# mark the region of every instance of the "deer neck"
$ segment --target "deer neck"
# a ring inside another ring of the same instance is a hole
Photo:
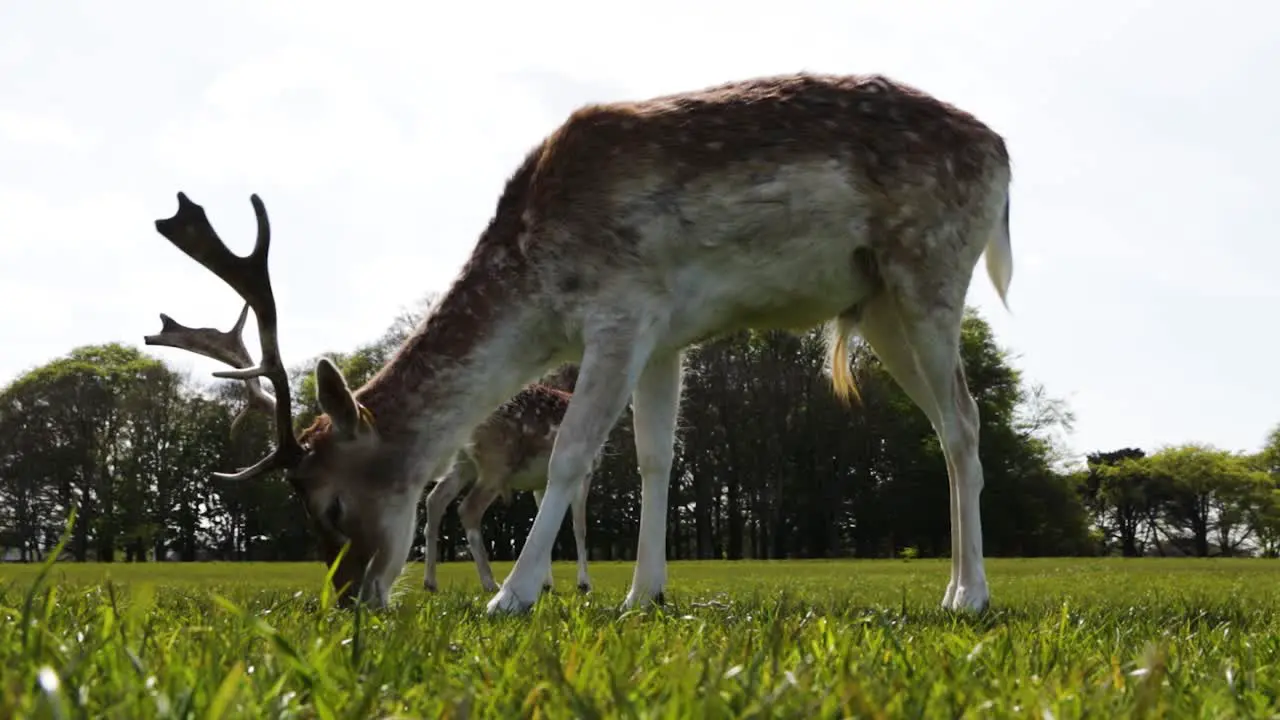
[[[533,328],[538,325],[533,303],[522,302],[514,288],[495,293],[491,274],[472,273],[462,276],[433,312],[376,376],[356,393],[356,399],[371,411],[383,438],[404,445],[407,461],[421,474],[435,475],[482,421],[544,371],[549,348],[541,348]]]
[[[550,339],[536,290],[526,269],[519,239],[525,228],[523,214],[532,175],[541,151],[540,147],[532,149],[507,183],[493,216],[466,265],[445,296],[381,371],[355,393],[358,401],[370,409],[384,438],[403,444],[410,471],[424,482],[437,475],[474,429],[502,404],[551,367],[560,350]]]

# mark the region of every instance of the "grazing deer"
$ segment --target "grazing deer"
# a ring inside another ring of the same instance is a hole
[[[334,363],[322,358],[314,369],[322,416],[296,439],[290,429],[288,386],[277,342],[277,318],[267,265],[269,232],[264,205],[253,195],[259,239],[250,256],[236,256],[218,239],[202,208],[180,193],[177,215],[155,222],[159,233],[236,289],[258,315],[263,357],[257,368],[215,373],[226,378],[267,377],[276,388],[277,449],[256,464],[228,477],[247,479],[282,467],[312,514],[329,557],[351,542],[334,579],[379,606],[408,558],[417,496],[491,411],[549,368],[580,358],[579,379],[551,453],[545,494],[519,558],[488,606],[489,613],[524,611],[535,601],[550,563],[551,545],[577,487],[630,396],[641,486],[640,529],[633,578],[624,609],[663,601],[666,523],[684,350],[706,338],[744,328],[829,328],[833,387],[843,397],[856,396],[846,350],[852,334],[859,333],[930,421],[941,442],[949,478],[952,564],[943,607],[976,610],[988,606],[979,502],[984,477],[978,454],[979,411],[967,388],[958,346],[963,308],[974,267],[985,249],[988,274],[1004,302],[1012,273],[1009,221],[1010,162],[1003,138],[973,116],[910,86],[883,77],[799,74],[746,80],[648,100],[587,106],[576,111],[525,157],[497,201],[496,212],[445,297],[381,370],[354,393]]]
[[[539,508],[547,483],[548,463],[558,430],[571,399],[569,392],[534,383],[502,406],[474,430],[467,445],[456,454],[453,465],[426,497],[426,540],[424,588],[436,591],[437,546],[440,521],[449,503],[468,485],[472,487],[459,505],[458,511],[470,550],[485,590],[495,593],[499,588],[493,577],[481,529],[481,521],[487,509],[498,496],[509,499],[513,491],[531,491]],[[590,592],[590,581],[587,569],[586,522],[586,503],[592,476],[598,465],[599,455],[579,483],[571,499],[573,528],[577,555],[577,582],[580,592]],[[543,589],[553,587],[549,566]]]
[[[572,396],[568,391],[535,383],[521,391],[476,428],[468,444],[457,453],[452,467],[427,496],[426,542],[424,588],[437,590],[435,570],[438,559],[439,524],[446,508],[467,485],[472,487],[457,509],[484,589],[497,592],[481,530],[481,521],[488,507],[500,496],[509,501],[512,491],[532,491],[539,506],[547,476],[547,464],[557,431]],[[144,337],[145,345],[173,347],[207,357],[241,370],[254,364],[241,338],[250,307],[246,303],[233,327],[226,332],[211,328],[190,328],[161,313],[162,332]],[[586,502],[592,475],[586,474],[572,500],[573,524],[578,561],[578,589],[583,592],[590,591],[586,541]],[[243,380],[250,394],[248,406],[232,420],[232,433],[254,408],[274,415],[277,401],[262,388],[257,377]],[[554,582],[548,574],[543,588],[550,588]]]

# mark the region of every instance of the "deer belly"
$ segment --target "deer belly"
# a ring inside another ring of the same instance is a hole
[[[693,216],[691,224],[673,238],[649,237],[647,259],[660,275],[668,296],[674,333],[686,339],[750,328],[800,330],[824,323],[864,299],[875,286],[854,261],[855,252],[869,244],[866,209],[843,175],[820,163],[813,166],[797,166],[773,183],[721,191],[686,213]]]
[[[855,243],[846,238],[796,237],[779,242],[768,255],[748,253],[720,257],[716,263],[695,263],[678,273],[671,299],[672,333],[689,342],[711,335],[746,329],[802,331],[827,321],[866,298],[874,286],[870,279],[862,276],[852,259]]]

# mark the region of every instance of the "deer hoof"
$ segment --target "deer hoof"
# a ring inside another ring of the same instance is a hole
[[[486,608],[486,614],[490,616],[522,614],[527,612],[532,608],[532,603],[523,601],[513,592],[503,587],[489,602]]]

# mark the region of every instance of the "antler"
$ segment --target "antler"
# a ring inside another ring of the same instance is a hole
[[[179,323],[166,314],[161,313],[162,329],[160,333],[143,337],[145,344],[153,346],[166,346],[189,351],[224,363],[236,369],[248,368],[254,364],[243,342],[242,333],[251,306],[246,303],[233,327],[225,332],[212,328],[190,328]],[[263,389],[259,378],[253,377],[243,381],[249,393],[249,405],[233,419],[231,429],[233,433],[252,409],[257,409],[269,415],[274,415],[277,406],[275,398]]]
[[[214,473],[216,477],[231,480],[249,479],[277,469],[286,469],[296,464],[305,452],[293,434],[292,413],[288,378],[278,347],[277,313],[268,266],[270,227],[264,204],[256,194],[250,196],[257,220],[257,237],[253,251],[247,256],[236,255],[222,241],[212,227],[202,207],[190,201],[183,192],[177,194],[179,207],[174,217],[154,221],[156,230],[179,249],[231,286],[254,312],[257,319],[262,356],[257,366],[212,373],[215,377],[248,381],[265,376],[274,388],[274,408],[277,445],[268,455],[252,466],[233,474]],[[231,359],[208,354],[228,350],[238,356],[235,364],[249,360],[238,333],[246,316],[243,312],[234,330],[235,343],[220,339],[214,346],[197,342],[201,349],[192,351],[224,361]],[[153,338],[174,337],[181,326],[162,315],[165,329]],[[182,328],[197,333],[207,341],[213,338],[209,333]]]

